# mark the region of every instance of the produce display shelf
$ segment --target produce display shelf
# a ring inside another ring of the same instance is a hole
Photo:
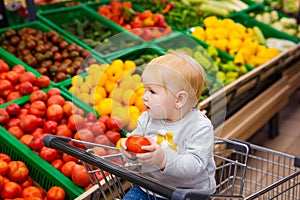
[[[52,186],[59,186],[63,188],[66,192],[66,199],[70,200],[74,199],[83,193],[84,193],[84,190],[75,185],[72,181],[63,175],[57,170],[54,168],[47,162],[41,158],[35,153],[27,147],[0,125],[0,152],[7,154],[14,160],[19,160],[24,162],[27,166],[29,170],[29,174],[33,179],[37,183],[44,189],[48,191]],[[20,104],[27,101],[24,100],[29,100],[28,96],[18,100]],[[18,103],[18,101],[15,102]]]

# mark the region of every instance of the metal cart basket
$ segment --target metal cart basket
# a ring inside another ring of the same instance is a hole
[[[165,185],[146,175],[138,172],[139,164],[129,164],[124,162],[120,153],[104,157],[100,157],[96,155],[89,149],[85,151],[70,145],[66,142],[72,141],[87,144],[86,142],[81,141],[68,138],[59,137],[52,135],[47,135],[44,140],[45,145],[62,151],[80,159],[84,164],[92,182],[98,186],[98,190],[92,193],[87,200],[94,199],[121,199],[129,188],[134,184],[138,185],[168,199],[176,200],[187,199],[193,200],[208,199],[268,199],[300,200],[300,158],[262,147],[245,142],[220,138],[215,138],[214,158],[217,166],[215,178],[217,185],[215,194],[204,194],[192,189],[180,189]],[[101,173],[104,178],[99,180],[97,174]],[[88,143],[91,146],[100,144]],[[110,162],[111,158],[114,162]],[[118,158],[120,160],[115,162]]]

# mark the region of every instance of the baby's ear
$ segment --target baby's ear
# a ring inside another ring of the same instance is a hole
[[[188,98],[188,93],[185,91],[182,91],[178,92],[176,96],[177,96],[175,104],[175,106],[177,109],[181,109],[186,103]]]

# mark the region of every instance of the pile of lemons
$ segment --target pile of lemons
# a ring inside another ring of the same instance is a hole
[[[134,62],[129,60],[124,61],[117,59],[110,64],[93,64],[89,66],[86,76],[77,75],[72,78],[72,85],[68,90],[84,102],[94,107],[99,115],[118,116],[122,121],[123,127],[130,131],[134,129],[137,125],[137,120],[139,116],[145,109],[142,99],[143,94],[145,89],[139,74],[135,74],[136,66]]]

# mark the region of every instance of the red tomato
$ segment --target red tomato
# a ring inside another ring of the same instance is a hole
[[[100,136],[99,134],[96,138],[95,136],[94,143],[99,144],[100,144],[104,145],[109,146],[111,145],[111,141],[110,140],[106,135],[102,134]]]
[[[32,141],[34,140],[34,136],[33,136],[30,134],[26,134],[22,136],[19,140],[28,147],[30,148],[31,146]]]
[[[110,117],[106,115],[101,115],[103,116],[100,116],[98,120],[99,122],[103,122],[105,125],[107,122],[110,118]]]
[[[33,86],[31,82],[27,81],[20,83],[19,87],[19,91],[22,95],[26,95],[32,93],[33,89]]]
[[[84,144],[78,143],[79,142],[74,142],[74,146],[75,146],[79,148],[85,149],[85,148]],[[73,137],[75,140],[81,140],[78,132],[76,132]]]
[[[12,135],[18,139],[20,139],[24,134],[23,130],[18,126],[12,126],[14,127],[10,127],[8,130],[8,132],[12,134]]]
[[[72,181],[77,185],[81,187],[86,187],[90,182],[90,180],[87,172],[84,166],[83,165],[75,164],[73,167],[71,177]]]
[[[34,138],[32,142],[31,143],[31,147],[30,145],[31,149],[33,149],[35,151],[40,151],[43,146],[44,148],[43,138],[44,140],[44,135],[40,134],[35,136],[34,137]]]
[[[0,175],[0,191],[1,191],[5,183],[3,176]]]
[[[7,127],[20,126],[20,119],[18,118],[13,118],[9,119],[9,121],[7,123]]]
[[[70,101],[65,101],[65,104],[63,105],[63,109],[65,116],[69,117],[70,116],[72,115],[73,109],[73,103]]]
[[[43,76],[38,77],[35,82],[35,85],[40,88],[46,88],[50,86],[50,78],[47,76],[43,75]]]
[[[22,107],[18,116],[19,119],[23,118],[24,116],[28,114],[29,110],[30,109],[27,109],[23,107],[23,109]]]
[[[44,117],[46,110],[46,104],[42,101],[39,100],[32,102],[29,109],[29,114],[35,115],[37,117]]]
[[[47,101],[47,106],[49,106],[53,104],[57,104],[61,106],[63,106],[65,103],[65,99],[60,95],[53,95],[49,97]]]
[[[96,122],[97,121],[97,117],[95,113],[89,112],[86,116],[86,120],[89,122]]]
[[[22,83],[27,81],[31,83],[33,85],[35,84],[36,80],[36,75],[31,72],[26,72],[26,71],[20,75],[20,82]]]
[[[9,182],[5,183],[1,192],[1,197],[4,199],[13,199],[18,197],[22,197],[22,190],[21,186],[17,183],[13,182]]]
[[[125,144],[127,148],[127,151],[135,153],[144,153],[148,151],[141,149],[142,146],[146,146],[151,145],[150,141],[145,137],[140,135],[131,135],[131,136],[127,138]]]
[[[54,160],[51,164],[53,167],[60,171],[61,171],[63,164],[64,166],[64,161],[60,159],[55,159],[57,160]]]
[[[9,65],[2,59],[0,59],[0,73],[7,72],[8,72],[10,68],[9,69]]]
[[[23,181],[27,180],[29,173],[29,171],[25,163],[21,161],[11,161],[9,164],[8,162],[9,170],[7,174],[8,178],[10,178],[10,180],[15,182],[20,183],[25,182]]]
[[[80,115],[76,114],[72,114],[68,119],[68,124],[69,128],[73,131],[79,130],[84,127],[85,127],[85,122],[84,117],[83,117]]]
[[[80,140],[88,142],[93,142],[94,138],[94,135],[89,129],[85,128],[80,130],[79,129],[78,134],[80,138]]]
[[[17,99],[23,96],[22,95],[19,91],[13,91],[11,92],[7,95],[6,100],[7,102],[10,101]]]
[[[48,97],[50,97],[54,95],[60,95],[61,94],[59,89],[57,88],[50,88],[47,93]]]
[[[51,120],[59,122],[63,117],[63,111],[62,106],[61,106],[57,104],[53,104],[49,106],[48,107],[46,113],[46,118],[49,120]]]
[[[67,124],[62,124],[58,126],[56,130],[56,133],[55,134],[59,136],[69,137],[71,138],[73,134],[71,130],[70,129]]]
[[[106,124],[107,124],[108,129],[116,131],[120,131],[122,127],[122,123],[120,118],[116,116],[114,116],[108,119]]]
[[[103,134],[105,133],[107,128],[106,127],[105,123],[98,121],[97,121],[93,123],[90,129],[93,133],[94,135],[95,136],[99,136],[97,135]]]
[[[20,110],[20,106],[17,104],[16,103],[12,103],[12,104],[7,105],[6,110],[9,115],[13,116],[17,116],[19,114]]]
[[[26,180],[22,183],[20,185],[22,189],[26,188],[26,187],[34,185],[33,184],[33,180],[29,175],[27,179],[28,180]]]
[[[47,98],[48,98],[47,93],[41,90],[37,90],[33,91],[30,95],[30,102],[35,102],[33,101],[40,100],[46,102]]]
[[[4,108],[0,108],[0,125],[4,125],[9,121],[9,117],[10,117],[6,110]]]
[[[25,72],[25,67],[22,65],[19,64],[14,66],[12,66],[14,67],[10,70],[16,72],[19,74],[21,74]]]
[[[38,135],[42,135],[44,133],[42,128],[38,128],[32,132],[31,134],[34,138],[35,137]]]
[[[8,80],[14,85],[18,83],[19,81],[19,76],[21,76],[17,73],[13,71],[8,71],[6,75]]]
[[[26,115],[20,119],[20,127],[26,132],[30,132],[34,131],[37,127],[38,123],[37,118],[35,115],[33,115],[28,114]]]
[[[54,134],[57,130],[58,124],[57,122],[52,120],[49,120],[45,122],[43,126],[43,132],[45,133]]]
[[[26,199],[27,198],[35,197],[43,199],[44,197],[43,193],[42,193],[41,189],[35,186],[29,186],[25,188],[24,188],[22,192],[22,197]]]
[[[62,174],[63,174],[67,177],[71,177],[73,168],[76,164],[74,161],[70,161],[66,162],[62,167],[61,170]]]
[[[40,152],[40,156],[45,160],[50,163],[54,161],[57,158],[58,152],[56,149],[49,148],[44,146],[44,147],[41,148]]]
[[[8,173],[9,168],[8,163],[2,160],[0,160],[0,175],[2,176],[6,175],[7,171]]]
[[[62,188],[58,186],[54,186],[50,188],[47,193],[47,200],[64,200],[66,195],[65,190]]]
[[[110,140],[113,144],[116,144],[119,139],[121,138],[121,134],[119,132],[110,130],[105,133],[105,134]]]
[[[12,160],[11,159],[9,155],[2,153],[0,153],[0,160],[4,161],[8,163]]]
[[[6,80],[0,80],[0,96],[6,98],[9,93],[13,91],[14,88],[10,81]]]
[[[73,161],[77,163],[78,162],[78,158],[77,158],[66,153],[63,153],[62,158],[63,162],[65,162],[65,163],[69,161]]]

